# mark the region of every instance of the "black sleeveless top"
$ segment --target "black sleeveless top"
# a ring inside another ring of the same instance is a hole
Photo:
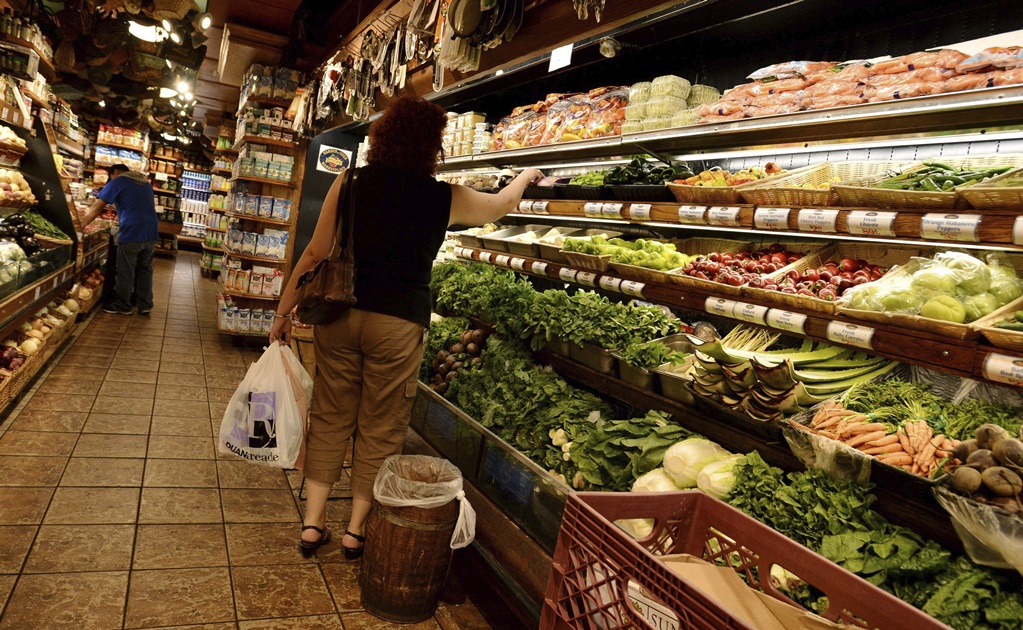
[[[354,215],[354,248],[356,271],[355,293],[358,309],[394,316],[425,326],[429,325],[431,310],[430,282],[432,265],[444,240],[449,219],[452,196],[450,185],[425,176],[377,165],[370,165],[360,169],[352,204]]]

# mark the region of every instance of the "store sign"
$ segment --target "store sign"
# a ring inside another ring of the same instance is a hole
[[[524,271],[525,264],[525,260],[521,258],[512,258],[510,262],[510,266],[514,269],[520,271]]]
[[[579,271],[576,275],[575,281],[579,284],[591,287],[596,287],[596,282],[597,274],[592,272]]]
[[[633,297],[639,298],[643,298],[643,290],[645,287],[645,283],[627,280],[622,280],[620,287],[622,292]]]
[[[722,298],[708,297],[705,301],[705,309],[707,313],[714,315],[732,318],[736,302]]]
[[[585,218],[601,218],[603,205],[602,203],[597,203],[591,202],[589,203],[585,203],[583,208]]]
[[[1007,384],[1017,387],[1023,387],[1023,358],[995,353],[990,353],[982,364],[982,375],[989,380]]]
[[[571,63],[574,44],[570,43],[555,49],[551,53],[549,64],[548,72],[553,72],[562,68],[569,66]]]
[[[649,221],[651,217],[651,211],[652,207],[651,204],[632,204],[630,207],[630,219],[636,221]]]
[[[853,211],[848,215],[848,232],[853,235],[868,236],[887,236],[892,237],[896,236],[893,225],[897,215],[897,212]]]
[[[837,321],[833,321],[828,324],[826,335],[829,341],[837,343],[868,349],[873,349],[871,343],[873,335],[875,331],[873,328]]]
[[[339,174],[351,165],[352,153],[342,149],[325,145],[321,145],[318,155],[316,167],[317,170],[334,174]]]
[[[927,239],[969,242],[976,242],[980,240],[978,234],[982,215],[972,214],[951,214],[931,213],[925,215],[921,222],[921,237]]]
[[[510,257],[506,255],[497,255],[495,259],[495,264],[500,266],[509,267]]]
[[[602,207],[601,214],[603,218],[616,219],[620,219],[623,207],[623,203],[605,203]]]
[[[805,324],[808,316],[778,309],[770,309],[766,315],[766,324],[771,327],[788,332],[801,334],[805,334]]]
[[[575,282],[578,271],[573,269],[567,268],[561,268],[559,271],[559,275],[560,279],[566,282]]]
[[[611,276],[602,276],[599,281],[600,288],[609,291],[620,292],[622,280]]]
[[[480,253],[479,260],[481,261],[489,264],[491,261],[492,256],[491,252],[485,252],[487,251]]]
[[[837,231],[837,222],[839,214],[839,210],[811,209],[804,209],[799,211],[798,218],[798,230],[816,233],[833,233]]]
[[[788,217],[790,213],[790,209],[786,208],[759,208],[755,211],[754,220],[754,226],[759,229],[784,230],[788,228]]]
[[[710,207],[707,211],[707,224],[712,226],[727,227],[740,227],[739,218],[740,208],[736,207]]]
[[[733,317],[745,322],[762,325],[766,325],[766,316],[768,311],[767,307],[740,302],[736,302],[733,307]]]
[[[530,209],[532,214],[539,215],[549,215],[549,209],[548,211],[549,201],[533,201]]]
[[[1018,216],[1015,220],[1013,230],[1013,243],[1017,245],[1023,245],[1023,216]]]
[[[520,202],[518,208],[519,213],[532,214],[532,202],[530,201],[524,200]]]
[[[546,275],[547,268],[548,264],[545,262],[533,261],[531,268],[531,272],[538,275]]]
[[[705,222],[705,217],[707,210],[706,206],[696,206],[689,205],[685,206],[681,206],[678,211],[678,219],[681,224],[692,225],[703,225]]]

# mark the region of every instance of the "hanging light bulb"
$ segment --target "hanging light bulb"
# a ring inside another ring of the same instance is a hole
[[[186,101],[190,101],[194,99],[194,95],[190,92],[186,92],[183,96]]]
[[[171,88],[165,87],[161,87],[160,90],[160,95],[159,93],[160,98],[170,98],[178,96],[178,91]]]
[[[180,44],[182,40],[181,39],[180,35],[176,32],[175,31],[171,31],[170,33],[170,37],[172,41],[176,44]]]
[[[178,138],[175,136],[167,133],[163,133],[162,136],[165,140],[172,141],[174,141]]]
[[[106,107],[106,103],[105,100],[100,100],[98,104],[100,108],[104,108]]]
[[[197,25],[200,30],[206,30],[211,26],[212,22],[212,16],[208,11],[197,16],[193,23]]]
[[[184,93],[189,90],[189,86],[187,82],[183,80],[179,80],[176,85],[178,93]]]
[[[173,69],[173,65],[171,61],[170,60],[166,60],[166,64],[169,69]]]
[[[144,41],[151,42],[155,42],[159,41],[159,35],[155,26],[146,26],[133,21],[129,21],[129,33],[135,37]]]
[[[162,25],[165,30],[170,31],[172,30],[172,26],[168,19],[163,19],[162,21]]]

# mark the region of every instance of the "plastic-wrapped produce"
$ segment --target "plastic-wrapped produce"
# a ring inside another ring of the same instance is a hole
[[[647,105],[645,102],[641,103],[635,103],[631,102],[625,109],[625,117],[627,121],[641,121],[647,117]]]
[[[720,91],[711,86],[696,84],[691,87],[689,95],[687,99],[687,105],[691,108],[695,108],[701,105],[716,102],[721,96]]]
[[[687,104],[684,98],[669,96],[655,96],[646,105],[646,115],[648,118],[665,117],[671,117],[679,111],[687,108]]]
[[[0,263],[5,263],[21,261],[26,259],[25,252],[14,241],[4,240],[0,242]]]
[[[537,117],[536,113],[532,111],[528,111],[519,115],[509,119],[505,127],[504,134],[504,146],[508,149],[516,149],[524,146],[524,137],[528,130],[533,119]]]
[[[660,96],[667,96],[679,98],[684,100],[689,96],[691,88],[691,84],[687,79],[672,75],[665,75],[654,79],[651,84],[651,99]]]
[[[622,133],[625,134],[638,133],[644,131],[644,122],[641,120],[630,120],[625,122],[622,126]]]
[[[696,123],[699,118],[698,109],[696,108],[692,108],[677,112],[672,118],[672,127],[683,127],[696,124]]]
[[[649,82],[641,82],[632,84],[629,94],[629,101],[630,105],[644,103],[650,99],[651,95],[651,88],[652,84]]]
[[[587,139],[621,134],[621,126],[625,119],[625,111],[628,101],[628,88],[622,87],[620,88],[602,88],[591,90],[588,95],[591,107],[591,112],[587,120],[583,137]]]
[[[648,118],[643,121],[643,127],[644,131],[650,131],[668,128],[672,126],[672,116],[663,116],[661,117],[656,117]]]

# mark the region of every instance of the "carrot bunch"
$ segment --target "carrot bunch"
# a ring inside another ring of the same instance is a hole
[[[836,401],[827,401],[814,415],[809,426],[791,423],[796,428],[841,442],[889,465],[902,467],[910,473],[930,477],[946,458],[951,457],[955,442],[940,434],[935,435],[932,428],[923,420],[910,421],[890,433],[892,425],[880,422],[875,414],[865,414],[847,409]]]

